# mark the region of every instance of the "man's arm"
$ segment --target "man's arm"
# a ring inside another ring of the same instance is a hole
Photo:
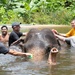
[[[66,37],[66,34],[63,34],[56,31],[58,30],[52,29],[52,31],[54,34],[55,36],[55,34],[58,35],[65,37]]]
[[[16,56],[31,56],[33,54],[29,53],[25,53],[21,52],[11,49],[10,50],[4,46],[4,44],[0,42],[0,53],[3,54],[8,54],[6,53]]]
[[[8,53],[9,54],[16,56],[28,56],[33,55],[31,53],[27,53],[19,52],[15,50],[10,49]]]
[[[63,37],[66,37],[66,34],[59,33],[56,35],[59,35]]]
[[[54,35],[59,39],[63,41],[65,41],[65,38],[67,38],[56,34]]]

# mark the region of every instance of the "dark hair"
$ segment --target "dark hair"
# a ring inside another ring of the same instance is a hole
[[[4,25],[1,27],[1,31],[4,27],[8,30],[8,27]]]

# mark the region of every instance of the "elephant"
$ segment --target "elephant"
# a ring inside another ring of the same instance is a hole
[[[34,28],[33,28],[28,31],[30,32],[28,32],[26,37],[24,38],[23,39],[22,51],[24,52],[28,52],[33,54],[33,56],[32,60],[35,61],[41,61],[41,60],[46,58],[49,64],[56,64],[56,59],[59,48],[59,45],[56,38],[53,33],[49,28],[40,29]]]
[[[24,47],[23,51],[26,52],[32,53],[33,55],[33,59],[36,61],[40,61],[45,58],[47,57],[48,59],[48,63],[52,64],[56,64],[56,56],[58,52],[59,46],[59,45],[56,38],[53,33],[50,29],[46,28],[40,30],[35,28],[34,28],[30,30],[27,35],[25,39],[24,38],[24,43],[23,47]]]

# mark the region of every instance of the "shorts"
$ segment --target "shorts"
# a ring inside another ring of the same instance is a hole
[[[75,47],[75,36],[71,36],[73,37],[65,38],[65,42],[73,47]]]

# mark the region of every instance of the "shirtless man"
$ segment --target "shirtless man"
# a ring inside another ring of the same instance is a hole
[[[0,41],[4,43],[5,45],[7,43],[9,39],[8,28],[7,26],[3,25],[1,28],[1,30]]]

